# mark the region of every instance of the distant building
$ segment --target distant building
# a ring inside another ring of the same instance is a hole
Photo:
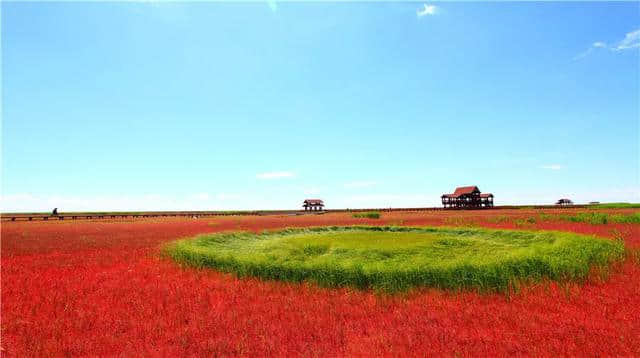
[[[477,186],[467,186],[465,187],[458,187],[453,194],[443,194],[441,197],[443,206],[446,208],[478,208],[493,207],[493,194],[489,193],[481,193]]]
[[[555,204],[556,205],[563,206],[567,206],[575,204],[571,201],[572,200],[565,198],[561,198],[563,199],[559,199]]]
[[[597,205],[601,203],[598,201],[592,201],[588,203],[590,204],[588,205]]]
[[[320,211],[324,209],[324,204],[323,200],[317,199],[305,199],[303,203],[304,210],[307,211],[311,210],[312,211]]]

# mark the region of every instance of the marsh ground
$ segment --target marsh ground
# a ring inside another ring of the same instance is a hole
[[[2,223],[2,324],[2,349],[5,356],[77,355],[334,355],[430,355],[434,354],[501,355],[640,355],[640,294],[640,263],[633,256],[612,270],[606,281],[595,277],[582,285],[533,285],[512,296],[502,294],[452,293],[426,289],[399,297],[386,297],[370,292],[347,289],[325,289],[310,285],[242,279],[212,271],[183,268],[160,256],[160,247],[171,240],[212,232],[332,225],[389,225],[483,227],[537,230],[558,230],[622,239],[630,250],[640,249],[640,225],[631,223],[596,224],[566,221],[555,216],[578,212],[570,209],[544,211],[552,217],[541,220],[538,210],[510,210],[403,213],[383,213],[379,219],[354,218],[348,214],[265,217],[229,217],[194,219],[154,219],[89,222],[28,222]],[[617,214],[633,214],[637,209],[601,210]]]

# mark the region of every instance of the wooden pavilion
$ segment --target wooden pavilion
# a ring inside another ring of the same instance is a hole
[[[570,199],[564,198],[560,198],[555,204],[555,205],[564,206],[568,206],[573,205],[573,203]]]
[[[311,210],[312,211],[322,211],[324,208],[324,204],[323,200],[319,199],[305,199],[303,203],[304,210],[307,211]]]
[[[477,186],[457,187],[453,194],[443,194],[441,197],[443,206],[446,208],[464,208],[469,209],[480,208],[493,207],[493,194],[489,193],[482,193]]]

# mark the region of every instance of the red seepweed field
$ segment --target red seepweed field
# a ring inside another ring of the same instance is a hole
[[[405,355],[590,355],[640,356],[640,223],[595,224],[562,220],[558,217],[577,210],[545,210],[543,220],[539,210],[506,210],[415,212],[383,212],[380,219],[353,218],[349,213],[295,216],[236,216],[193,219],[187,218],[124,219],[105,221],[2,222],[1,249],[2,296],[1,319],[2,352],[3,356],[115,355],[121,356],[304,355],[322,356]],[[211,270],[182,267],[160,254],[165,242],[202,233],[245,230],[256,231],[275,228],[353,224],[425,226],[475,226],[516,229],[568,231],[624,240],[630,254],[624,262],[614,265],[606,279],[596,276],[583,284],[540,283],[510,295],[421,289],[406,294],[390,295],[345,288],[335,289],[299,284],[243,279]],[[604,210],[612,214],[630,214],[634,210]]]

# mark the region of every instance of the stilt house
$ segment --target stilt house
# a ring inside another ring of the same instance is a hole
[[[443,206],[446,208],[468,208],[466,209],[493,207],[493,194],[489,193],[481,193],[477,186],[466,186],[464,187],[458,187],[453,194],[443,194],[441,197]]]
[[[303,203],[304,210],[307,211],[311,210],[312,211],[320,211],[324,209],[324,205],[323,200],[317,199],[305,199]]]

